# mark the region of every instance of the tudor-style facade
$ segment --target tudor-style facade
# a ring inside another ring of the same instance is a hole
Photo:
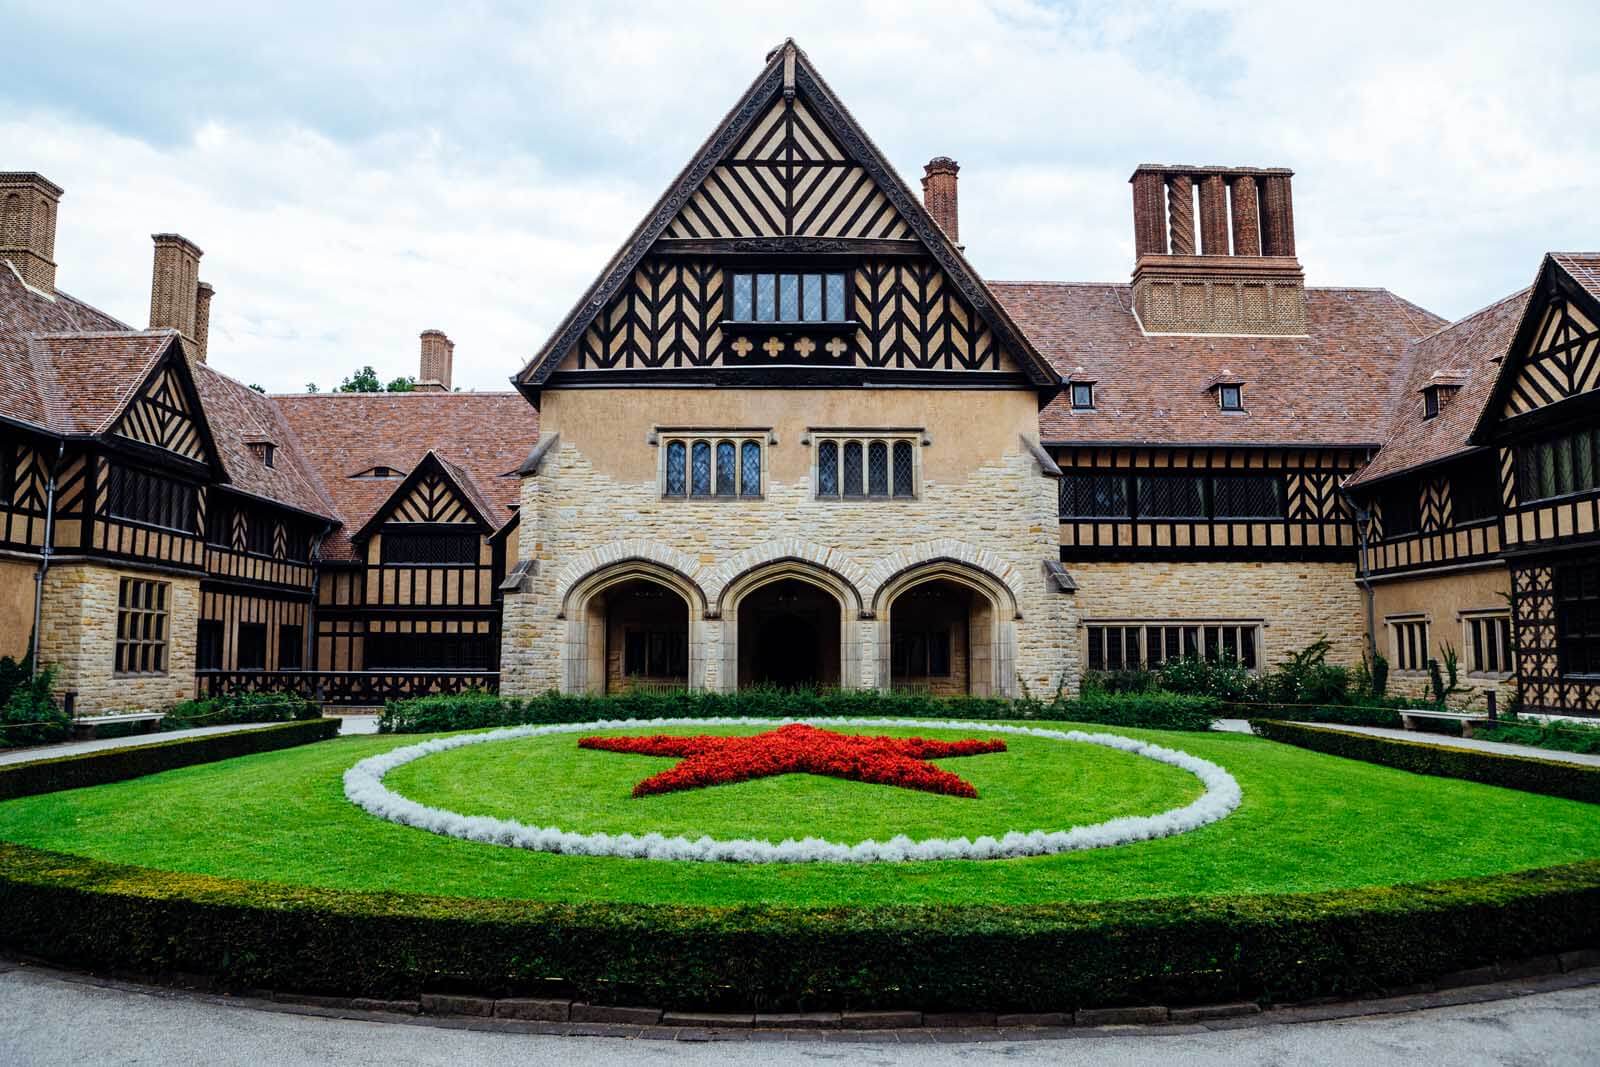
[[[1384,654],[1396,691],[1425,694],[1432,661],[1459,660],[1463,702],[1495,697],[1537,711],[1600,715],[1600,330],[1600,256],[1550,255],[1533,287],[1452,324],[1382,289],[1308,287],[1297,256],[1290,170],[1141,164],[1131,176],[1135,260],[1127,283],[986,282],[960,247],[956,163],[935,156],[914,196],[792,41],[785,43],[505,393],[452,393],[453,344],[438,330],[423,331],[416,393],[264,396],[207,364],[211,288],[198,280],[199,249],[178,235],[156,234],[150,329],[137,331],[54,289],[55,187],[35,174],[0,174],[0,655],[27,651],[37,605],[39,651],[80,713],[168,703],[192,692],[292,689],[346,705],[471,686],[521,693],[775,684],[1003,695],[1075,688],[1086,671],[1152,667],[1178,656],[1230,657],[1259,670],[1324,637],[1336,663]]]

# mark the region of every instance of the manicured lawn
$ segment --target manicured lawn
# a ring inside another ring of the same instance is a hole
[[[911,864],[754,866],[567,857],[457,841],[381,821],[346,802],[340,775],[359,758],[419,740],[415,737],[356,737],[186,769],[117,784],[0,803],[0,839],[141,866],[331,887],[560,900],[811,904],[919,902],[1018,903],[1249,892],[1292,892],[1478,875],[1600,857],[1600,814],[1593,806],[1457,781],[1417,776],[1233,734],[1185,734],[1116,729],[1212,760],[1231,771],[1245,792],[1241,808],[1223,821],[1178,837],[1102,850],[1021,860]],[[626,797],[633,781],[671,764],[660,758],[577,751],[574,734],[547,739],[468,747],[418,761],[391,774],[390,785],[421,801],[578,829],[656,829],[768,836],[807,832],[862,837],[903,830],[912,834],[998,832],[1016,819],[1054,829],[1120,814],[1146,814],[1187,802],[1199,788],[1192,777],[1171,768],[1090,746],[1005,737],[1011,752],[941,761],[978,787],[980,798],[968,801],[801,775],[639,800]]]

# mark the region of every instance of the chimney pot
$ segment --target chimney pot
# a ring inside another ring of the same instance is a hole
[[[177,233],[153,234],[154,254],[149,325],[151,329],[175,329],[193,348],[196,344],[195,323],[199,293],[198,264],[203,252],[197,245]]]
[[[34,172],[0,172],[0,260],[11,264],[27,285],[49,295],[54,296],[56,264],[53,259],[56,230],[56,211],[63,189]]]
[[[215,292],[214,287],[208,283],[198,282],[194,316],[194,335],[195,358],[202,363],[207,360],[210,304]]]
[[[421,350],[419,374],[415,387],[417,391],[430,392],[449,392],[452,386],[453,344],[442,330],[431,329],[421,332]]]
[[[959,166],[955,160],[944,156],[937,156],[925,164],[925,174],[922,180],[924,204],[929,213],[944,230],[952,242],[959,244],[959,219],[957,186]]]

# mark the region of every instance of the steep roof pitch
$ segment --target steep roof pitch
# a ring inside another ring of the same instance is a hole
[[[772,52],[764,69],[620,248],[543,347],[511,381],[531,399],[609,301],[627,284],[637,266],[700,188],[715,167],[743,139],[777,96],[787,90],[800,93],[827,131],[872,178],[897,212],[975,311],[1014,354],[1034,385],[1051,391],[1059,386],[1058,376],[940,226],[936,222],[791,39]]]
[[[491,517],[493,527],[503,525],[520,496],[520,479],[511,475],[539,436],[537,415],[518,394],[509,392],[454,393],[340,393],[281,395],[270,398],[304,448],[309,461],[345,525],[325,543],[324,556],[331,559],[355,558],[350,538],[384,507],[397,485],[395,480],[351,477],[378,465],[410,473],[431,450]]]
[[[1540,315],[1550,299],[1563,294],[1586,308],[1591,315],[1600,318],[1600,253],[1562,253],[1550,252],[1542,261],[1527,302],[1495,375],[1492,388],[1478,415],[1471,437],[1475,444],[1487,443],[1505,408],[1509,393],[1516,382],[1523,356],[1533,343]]]
[[[400,501],[407,497],[428,472],[436,470],[458,491],[469,509],[492,531],[498,529],[507,518],[504,514],[498,513],[469,471],[444,459],[436,451],[428,450],[406,477],[400,480],[383,502],[351,537],[353,541],[364,541]]]
[[[1531,290],[1524,289],[1421,339],[1410,346],[1405,389],[1393,415],[1383,445],[1370,463],[1346,482],[1350,487],[1365,485],[1475,450],[1469,439],[1492,389],[1499,363],[1524,312]],[[1459,391],[1435,418],[1423,419],[1423,390],[1431,383],[1443,381],[1459,385]]]
[[[1059,397],[1040,413],[1040,437],[1047,441],[1120,444],[1292,444],[1358,446],[1379,444],[1397,398],[1396,378],[1407,343],[1444,325],[1444,320],[1382,289],[1307,288],[1308,335],[1303,337],[1157,336],[1144,334],[1132,313],[1130,285],[991,281],[991,288],[1063,377],[1075,375],[1096,381],[1093,411],[1072,410],[1069,397]],[[1243,382],[1244,413],[1222,413],[1210,387],[1224,378]]]
[[[58,393],[51,377],[53,361],[40,366],[36,354],[30,351],[30,338],[46,334],[132,334],[122,322],[61,291],[52,298],[26,286],[9,262],[0,262],[0,418],[52,430],[52,414],[47,405]],[[71,418],[71,412],[62,412],[60,417]]]

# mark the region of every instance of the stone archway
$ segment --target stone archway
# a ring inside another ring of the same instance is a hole
[[[638,666],[652,684],[671,685],[679,679],[690,690],[706,687],[705,595],[696,581],[681,571],[649,559],[626,559],[601,566],[571,584],[561,602],[561,616],[565,621],[565,639],[560,651],[562,692],[604,693],[623,686],[632,666]],[[650,673],[663,664],[671,669],[658,677]],[[628,647],[642,633],[643,649]],[[634,665],[628,661],[630,650],[642,658]]]
[[[959,559],[934,559],[910,566],[888,577],[878,588],[872,603],[878,626],[877,676],[879,689],[894,688],[898,673],[902,682],[943,695],[956,695],[955,689],[974,696],[1014,696],[1016,692],[1016,619],[1020,616],[1014,591],[993,574]],[[904,614],[897,623],[896,607],[909,607],[912,599],[919,601],[914,623]]]
[[[860,634],[863,603],[856,585],[837,572],[800,558],[769,561],[732,579],[722,588],[718,601],[723,637],[722,681],[726,689],[766,682],[783,685],[809,684],[824,687],[856,688],[862,684]]]

